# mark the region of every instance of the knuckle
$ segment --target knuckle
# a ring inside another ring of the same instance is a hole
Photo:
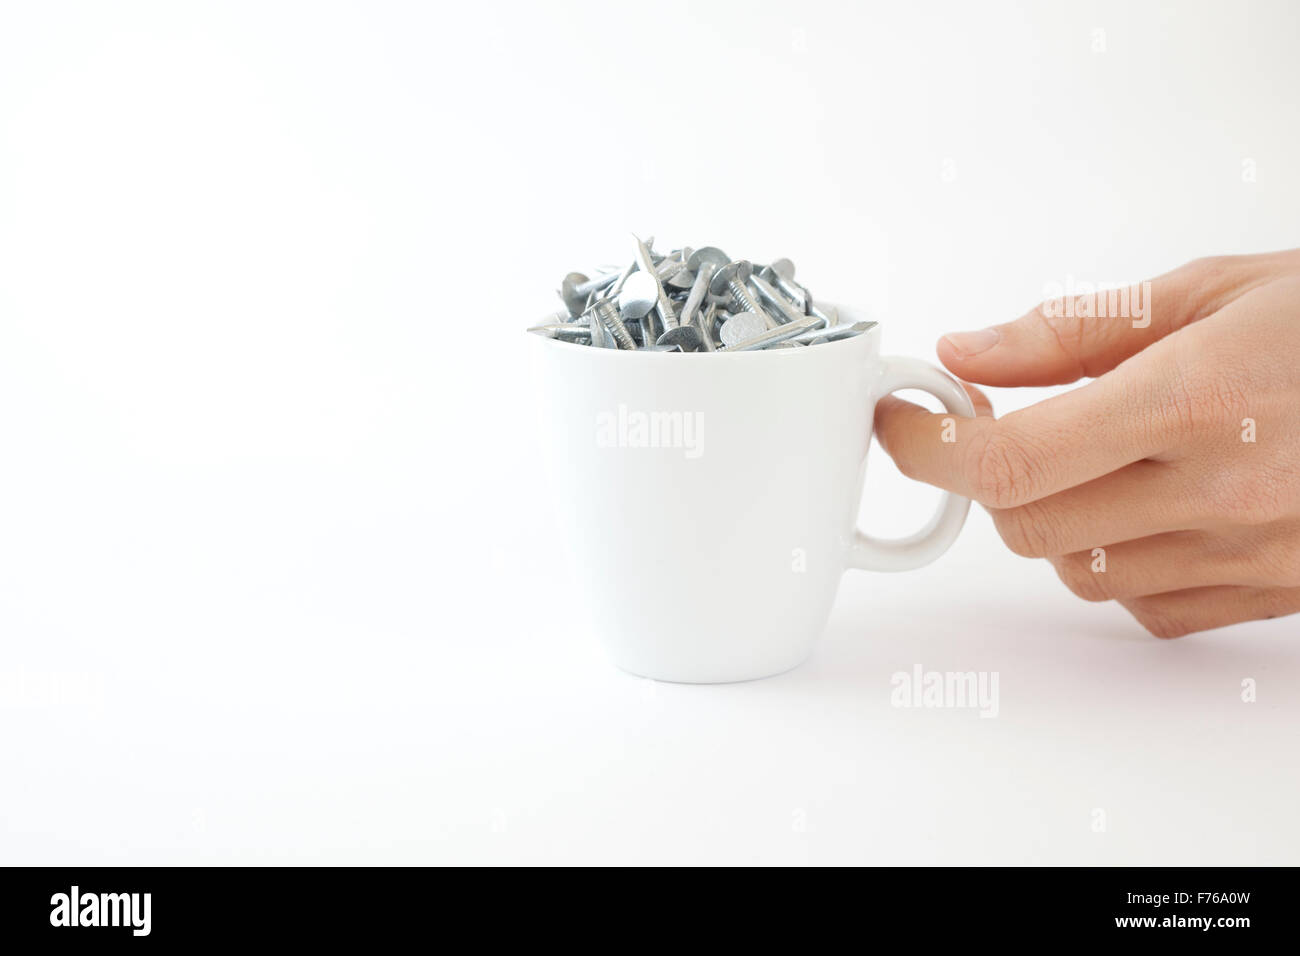
[[[1224,293],[1239,283],[1252,256],[1215,255],[1192,260],[1168,273],[1169,283],[1162,283],[1160,309],[1183,317],[1177,324],[1182,325],[1191,324],[1215,311]]]
[[[1272,619],[1278,617],[1286,616],[1300,612],[1300,597],[1294,590],[1286,588],[1272,588],[1264,590],[1264,609],[1255,619]]]
[[[991,514],[996,530],[1006,546],[1014,553],[1023,557],[1034,557],[1025,536],[1024,524],[1018,512],[1012,509],[1006,510],[994,510]]]
[[[1083,600],[1091,602],[1103,602],[1111,598],[1104,581],[1104,575],[1091,571],[1091,559],[1086,555],[1072,554],[1054,563],[1058,576],[1064,585],[1076,596]]]
[[[1199,278],[1207,278],[1221,275],[1228,270],[1234,258],[1226,255],[1213,255],[1196,258],[1185,264],[1182,268],[1189,276]]]
[[[1153,636],[1160,639],[1171,639],[1183,636],[1192,632],[1194,628],[1188,626],[1171,615],[1164,609],[1156,606],[1150,602],[1139,599],[1123,604],[1140,625]]]
[[[1041,558],[1050,556],[1053,552],[1050,525],[1041,514],[1041,510],[1028,506],[994,511],[993,518],[995,526],[1007,547],[1015,554],[1029,558]]]
[[[1272,548],[1266,557],[1262,558],[1263,571],[1268,583],[1274,586],[1288,588],[1300,587],[1300,537],[1292,534]]]
[[[1061,350],[1070,357],[1077,357],[1084,352],[1093,324],[1084,320],[1077,308],[1064,309],[1059,302],[1044,302],[1035,313],[1037,320],[1052,334]]]
[[[967,460],[967,477],[977,500],[992,508],[1012,508],[1032,493],[1035,472],[1031,456],[1019,441],[1005,432],[984,430],[971,444]]]
[[[1204,303],[1214,301],[1218,292],[1226,287],[1230,287],[1241,275],[1243,267],[1249,263],[1250,256],[1214,255],[1195,259],[1187,263],[1177,271],[1190,299],[1195,302]]]
[[[1095,376],[1105,370],[1094,357],[1102,349],[1103,341],[1114,326],[1109,322],[1111,305],[1105,294],[1089,293],[1069,300],[1057,299],[1044,301],[1026,320],[1035,322],[1052,337],[1059,352],[1074,366],[1076,377]]]

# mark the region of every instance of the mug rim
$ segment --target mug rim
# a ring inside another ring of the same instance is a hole
[[[616,353],[628,356],[638,355],[649,356],[668,354],[699,356],[712,356],[714,361],[720,358],[734,360],[752,360],[748,357],[782,355],[791,356],[801,353],[849,347],[858,340],[879,339],[882,329],[880,321],[860,318],[855,321],[877,321],[873,327],[858,335],[819,344],[816,348],[788,348],[762,349],[743,351],[710,352],[703,350],[690,353],[664,353],[650,352],[640,349],[634,350],[599,348],[549,337],[523,330],[525,335],[561,347],[579,349],[594,353]],[[833,302],[827,304],[851,313],[865,313],[866,310]]]

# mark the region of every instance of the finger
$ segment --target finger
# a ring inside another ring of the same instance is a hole
[[[1115,290],[1046,301],[1016,321],[977,331],[950,334],[941,339],[936,350],[942,363],[960,378],[995,386],[1040,386],[1070,383],[1084,377],[1098,377],[1156,341],[1211,313],[1276,274],[1278,254],[1200,259],[1146,282]]]
[[[987,394],[977,387],[968,383],[961,382],[961,386],[971,401],[977,417],[991,417],[993,413],[992,403]],[[890,408],[897,409],[901,406],[925,412],[926,410],[920,406],[892,395],[885,395],[878,401]],[[951,413],[943,412],[940,417],[949,417]]]
[[[1266,530],[1254,529],[1234,535],[1200,531],[1173,532],[1049,558],[1061,580],[1075,595],[1089,601],[1127,599],[1187,589],[1227,585],[1262,588],[1300,588],[1300,530],[1293,525]]]
[[[1145,356],[1094,382],[995,420],[984,416],[970,419],[931,413],[907,402],[881,400],[876,411],[876,436],[904,474],[1001,509],[1016,507],[1097,478],[1132,463],[1164,452],[1174,437],[1175,417],[1153,414],[1167,402],[1169,387],[1165,384],[1176,371],[1171,362]]]
[[[1178,464],[1141,461],[1094,480],[1014,508],[990,510],[999,534],[1012,551],[1024,557],[1048,558],[1169,532],[1207,527],[1212,521],[1209,508],[1200,506],[1199,480]]]
[[[981,389],[968,383],[960,382],[963,388],[972,402],[977,417],[991,417],[993,413],[993,407],[990,399]]]
[[[1162,638],[1173,638],[1192,633],[1249,621],[1275,618],[1300,612],[1300,588],[1261,588],[1222,586],[1183,590],[1124,600],[1120,602],[1152,635]]]

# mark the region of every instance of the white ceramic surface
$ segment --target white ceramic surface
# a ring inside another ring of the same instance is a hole
[[[933,394],[955,415],[974,414],[967,395],[949,375],[913,358],[880,357],[881,325],[860,336],[810,347],[729,354],[654,354],[595,349],[534,336],[536,388],[555,483],[550,502],[563,511],[577,561],[572,573],[574,613],[587,609],[615,665],[638,675],[675,682],[729,682],[770,676],[796,666],[808,656],[826,621],[845,569],[901,571],[931,563],[953,543],[964,522],[970,501],[946,493],[926,527],[905,539],[879,541],[855,528],[877,398],[900,388],[918,388]],[[861,318],[853,310],[839,307],[842,321]]]

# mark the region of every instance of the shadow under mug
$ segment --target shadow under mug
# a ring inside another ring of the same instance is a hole
[[[531,335],[544,444],[550,451],[554,503],[571,537],[574,555],[572,606],[589,608],[598,633],[615,665],[634,674],[663,681],[709,683],[749,680],[782,673],[804,661],[824,628],[842,575],[848,568],[898,572],[931,563],[952,544],[964,523],[970,500],[946,492],[926,527],[903,539],[880,540],[856,528],[877,399],[890,392],[911,387],[931,393],[954,415],[973,416],[970,398],[950,376],[916,359],[880,356],[881,326],[859,335],[815,346],[747,352],[672,354],[597,349]],[[838,307],[841,322],[859,321],[853,309]]]

